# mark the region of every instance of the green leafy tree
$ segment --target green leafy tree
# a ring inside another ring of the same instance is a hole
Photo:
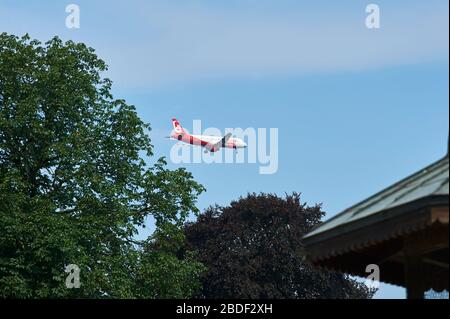
[[[295,193],[284,198],[269,194],[252,194],[233,202],[227,207],[214,206],[208,209],[193,223],[188,223],[184,229],[190,249],[198,251],[198,259],[209,268],[202,276],[202,289],[198,297],[205,298],[287,298],[297,299],[302,298],[371,298],[375,291],[368,288],[363,284],[344,275],[320,270],[313,267],[306,262],[302,238],[311,228],[320,223],[324,213],[319,205],[310,207],[301,203],[299,194]]]
[[[168,223],[158,229],[144,245],[144,250],[141,270],[138,274],[137,278],[138,282],[145,283],[139,287],[138,296],[150,296],[154,298],[189,298],[196,294],[201,288],[200,280],[192,280],[199,278],[206,269],[200,262],[194,262],[197,256],[195,251],[186,251],[184,248],[186,244],[184,235],[176,225]]]
[[[160,238],[178,236],[178,243],[182,244],[183,236],[178,234],[185,219],[192,212],[197,213],[196,198],[204,190],[185,169],[167,170],[164,159],[160,159],[151,167],[143,159],[153,156],[151,141],[146,131],[150,129],[137,115],[134,107],[121,99],[114,99],[111,93],[111,81],[100,74],[108,69],[106,64],[96,56],[93,49],[72,41],[64,42],[56,37],[44,44],[25,36],[21,38],[3,33],[0,36],[0,297],[39,298],[52,297],[125,298],[142,297],[186,297],[193,293],[201,265],[189,256],[180,258],[167,249],[148,249],[148,242],[134,241],[138,227],[144,225],[146,217],[152,216],[156,224],[156,235]],[[80,267],[81,288],[67,290],[65,267],[74,263]],[[165,282],[170,282],[171,290],[164,290]],[[145,289],[148,281],[152,289]]]

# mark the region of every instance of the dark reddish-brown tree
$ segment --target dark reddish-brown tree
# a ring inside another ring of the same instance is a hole
[[[319,223],[324,215],[320,205],[310,207],[301,203],[299,194],[294,193],[283,198],[270,194],[250,194],[236,201],[231,202],[230,206],[224,207],[217,206],[208,208],[195,223],[186,224],[185,231],[190,250],[198,250],[198,259],[208,267],[202,278],[203,289],[199,298],[371,298],[374,292],[361,283],[341,274],[322,271],[315,268],[305,262],[305,255],[301,237]]]

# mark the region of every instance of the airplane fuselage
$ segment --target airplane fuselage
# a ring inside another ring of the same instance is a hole
[[[205,147],[208,145],[214,145],[220,142],[224,138],[219,136],[198,135],[182,134],[178,134],[174,133],[171,137],[179,141],[193,145]],[[245,148],[246,146],[245,142],[238,138],[229,138],[227,142],[221,144],[221,147],[228,148],[236,149],[241,148]],[[214,152],[219,150],[219,148],[212,148],[210,152]]]
[[[239,138],[231,137],[229,133],[224,137],[219,136],[197,135],[192,135],[183,129],[177,120],[173,119],[173,123],[174,129],[170,136],[173,139],[186,143],[199,146],[204,147],[211,152],[217,152],[221,148],[230,148],[235,149],[242,148],[246,148],[247,144],[243,140]]]

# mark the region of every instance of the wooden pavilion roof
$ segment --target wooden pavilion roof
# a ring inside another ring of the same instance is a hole
[[[449,256],[448,243],[449,155],[442,159],[349,208],[314,229],[303,238],[310,262],[326,268],[366,277],[365,268],[367,264],[378,264],[381,269],[381,281],[398,285],[405,286],[405,257],[412,255],[421,257],[422,272],[435,274],[424,285],[435,290],[448,289],[448,262]]]

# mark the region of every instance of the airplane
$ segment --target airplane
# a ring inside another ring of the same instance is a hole
[[[229,133],[222,137],[220,136],[191,135],[182,127],[177,119],[173,118],[172,120],[173,128],[174,128],[171,134],[168,138],[186,143],[188,144],[200,146],[205,148],[205,153],[211,152],[212,153],[219,151],[221,147],[226,148],[238,149],[241,148],[246,148],[247,144],[240,138],[232,137],[232,133]]]

